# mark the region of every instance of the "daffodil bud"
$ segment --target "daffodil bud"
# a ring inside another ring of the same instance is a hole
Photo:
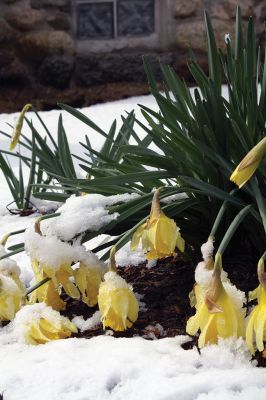
[[[142,247],[144,252],[147,252],[146,259],[156,259],[174,255],[176,247],[182,252],[184,252],[185,243],[174,220],[167,217],[161,209],[159,199],[159,189],[157,189],[154,194],[151,210],[150,217],[145,224],[141,225],[135,232],[132,238],[131,245],[131,251],[135,250],[138,246],[140,239],[142,240]]]
[[[258,167],[261,161],[265,154],[266,150],[266,138],[263,138],[260,142],[251,149],[242,160],[231,175],[230,180],[232,181],[240,188],[250,179]]]
[[[63,339],[71,336],[72,334],[77,332],[76,326],[67,318],[62,316],[56,311],[42,303],[32,305],[28,305],[24,307],[18,312],[14,321],[14,331],[19,340],[27,343],[36,345],[39,344],[44,344],[53,340]]]
[[[26,112],[33,106],[30,104],[26,104],[23,108],[15,124],[11,139],[10,147],[10,151],[14,150],[19,140],[23,124],[24,119]]]

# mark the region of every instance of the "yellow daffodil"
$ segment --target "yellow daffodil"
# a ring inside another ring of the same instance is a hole
[[[98,300],[99,288],[102,281],[103,276],[102,269],[100,264],[96,265],[89,265],[85,263],[81,262],[79,268],[75,270],[75,282],[82,295],[82,301],[91,307],[97,304]]]
[[[104,282],[101,283],[99,291],[98,302],[103,328],[109,327],[116,331],[123,331],[128,328],[132,327],[133,323],[137,320],[139,308],[138,302],[134,294],[132,289],[123,278],[119,276],[115,270],[116,269],[114,256],[115,248],[113,248],[111,254],[109,268],[111,270],[104,275]]]
[[[266,138],[263,138],[260,142],[251,149],[242,160],[231,175],[230,180],[234,182],[240,188],[250,179],[258,167],[260,163],[266,152]]]
[[[73,282],[74,278],[74,272],[70,264],[64,263],[60,264],[61,258],[60,256],[50,257],[49,253],[46,255],[42,249],[47,247],[52,252],[57,245],[62,247],[62,251],[67,251],[71,253],[71,246],[58,240],[57,238],[46,237],[42,235],[40,228],[40,219],[37,219],[35,223],[35,233],[31,236],[33,243],[27,242],[26,245],[27,250],[32,260],[32,267],[35,275],[36,285],[46,278],[50,278],[50,281],[47,282],[34,291],[30,297],[30,302],[32,303],[38,300],[40,302],[44,302],[48,305],[59,311],[65,309],[65,302],[60,298],[61,290],[62,286],[64,290],[71,298],[80,298],[80,292]],[[49,262],[45,260],[54,260]],[[65,257],[63,253],[61,257]]]
[[[0,274],[0,320],[8,320],[8,321],[12,320],[20,308],[24,299],[25,293],[19,287],[14,280],[10,277]]]
[[[26,112],[33,106],[30,104],[26,104],[23,108],[15,124],[12,135],[11,140],[10,147],[10,151],[14,150],[19,140],[23,124],[24,119]]]
[[[146,259],[156,259],[174,255],[176,247],[182,252],[184,251],[185,243],[174,220],[167,217],[160,208],[159,195],[159,189],[157,189],[154,194],[151,210],[150,217],[147,222],[143,224],[137,229],[132,238],[131,245],[131,251],[136,250],[139,244],[140,238],[142,241],[142,247],[144,252],[147,252]]]
[[[39,303],[44,302],[47,306],[51,306],[54,310],[58,311],[65,310],[66,304],[60,297],[61,290],[55,286],[54,282],[50,278],[50,280],[39,287],[33,291],[29,297],[29,303],[32,304],[38,301]],[[45,275],[41,269],[39,269],[38,261],[35,259],[32,264],[36,280],[35,284],[37,284],[45,279]]]
[[[211,281],[206,291],[200,291],[201,287],[196,294],[197,301],[196,314],[188,320],[186,330],[188,334],[195,335],[200,330],[200,334],[198,344],[200,348],[209,343],[217,343],[218,337],[226,338],[231,336],[236,337],[244,336],[244,322],[243,311],[240,305],[235,302],[225,288],[221,280],[221,256],[218,254],[215,260],[215,264]]]
[[[67,318],[62,316],[56,311],[42,303],[24,306],[17,315],[14,321],[15,329],[15,334],[28,344],[44,344],[53,340],[63,339],[71,336],[71,334],[77,332],[76,326]]]
[[[15,260],[14,260],[9,257],[7,257],[1,260],[0,261],[0,274],[1,274],[10,278],[14,281],[20,290],[25,294],[25,287],[20,278],[20,273],[21,273],[20,269]],[[4,246],[5,246],[6,242],[10,235],[6,234],[0,241],[0,257],[6,255],[7,253]]]
[[[249,317],[246,332],[246,338],[247,344],[252,354],[254,354],[257,348],[260,352],[264,352],[264,343],[266,340],[266,275],[264,269],[264,260],[260,259],[258,266],[258,276],[260,284],[257,289],[252,293],[257,296],[258,301],[258,305],[253,309]],[[255,346],[253,345],[255,340]]]
[[[50,278],[51,278],[54,283],[55,287],[60,287],[61,284],[63,288],[66,293],[71,297],[76,299],[80,298],[80,294],[79,291],[75,285],[70,279],[74,277],[74,272],[70,265],[65,264],[61,265],[59,269],[56,269],[50,266],[40,263],[40,268],[44,273],[44,275]]]

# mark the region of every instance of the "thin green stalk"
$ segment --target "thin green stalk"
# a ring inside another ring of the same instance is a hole
[[[27,296],[31,293],[37,289],[41,286],[45,284],[47,282],[51,280],[51,278],[47,277],[45,278],[41,281],[39,282],[35,285],[30,288],[26,291],[26,296]]]
[[[225,200],[222,205],[218,213],[216,218],[209,236],[211,238],[215,238],[216,233],[222,219],[227,207],[228,202],[229,201]],[[230,194],[232,196],[236,193],[238,189],[235,189],[231,191]]]
[[[258,185],[257,180],[256,182],[254,178],[251,181],[251,185],[255,195],[256,200],[260,214],[262,221],[265,233],[266,233],[266,210],[265,203]]]
[[[222,242],[221,242],[219,247],[217,251],[217,253],[223,254],[226,248],[235,232],[238,227],[242,221],[249,212],[252,206],[253,205],[248,205],[239,212],[234,219],[230,225],[226,233],[223,238]]]

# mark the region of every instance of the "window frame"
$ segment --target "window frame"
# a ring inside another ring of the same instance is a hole
[[[117,8],[117,0],[72,0],[73,35],[75,39],[77,51],[82,53],[87,52],[97,53],[102,52],[108,52],[116,50],[135,49],[160,50],[166,46],[169,35],[169,16],[167,10],[171,9],[173,0],[154,0],[154,32],[147,35],[132,35],[119,36],[118,33]],[[79,4],[90,3],[96,3],[99,2],[109,2],[113,3],[113,7],[114,38],[107,38],[77,39],[77,7]]]

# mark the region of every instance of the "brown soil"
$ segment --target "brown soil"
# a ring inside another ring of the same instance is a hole
[[[133,327],[124,332],[113,332],[113,337],[130,337],[138,335],[148,339],[152,339],[166,337],[173,337],[177,335],[185,335],[186,320],[194,313],[194,309],[191,309],[188,296],[193,287],[194,281],[194,271],[196,263],[189,262],[185,262],[179,259],[168,258],[164,260],[159,261],[155,267],[148,269],[144,263],[138,266],[130,266],[123,268],[119,268],[119,274],[126,279],[128,283],[132,284],[135,292],[142,296],[142,300],[145,304],[145,308],[140,307],[139,317]],[[230,260],[230,263],[225,262],[224,268],[228,273],[231,280],[237,287],[246,293],[257,286],[256,266],[251,258],[243,257],[244,259]],[[64,314],[71,318],[77,315],[81,315],[86,319],[92,316],[97,309],[97,307],[90,308],[80,301],[67,298],[67,310]],[[77,333],[76,337],[90,338],[96,336],[106,334],[100,326],[95,329]],[[197,338],[192,338],[191,342],[186,343],[183,347],[188,350],[197,344]],[[255,357],[258,361],[258,365],[262,366],[266,366],[266,361],[258,352]],[[226,269],[226,265],[231,266]]]

